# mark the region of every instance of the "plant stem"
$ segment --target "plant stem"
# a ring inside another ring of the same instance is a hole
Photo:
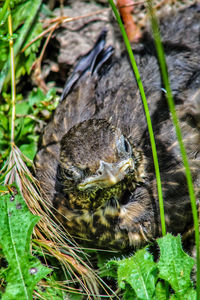
[[[134,71],[137,82],[140,92],[143,103],[144,108],[148,127],[151,145],[154,164],[157,183],[157,188],[159,201],[160,213],[161,223],[162,233],[163,237],[166,233],[166,229],[164,215],[164,208],[163,201],[162,188],[159,167],[157,154],[155,141],[150,115],[146,98],[144,90],[139,72],[137,66],[132,50],[131,46],[129,41],[118,11],[113,1],[114,0],[108,0],[111,7],[114,13],[120,28],[126,47],[129,55],[133,70]]]
[[[15,72],[14,53],[14,44],[12,36],[13,35],[12,26],[12,19],[10,7],[9,5],[8,7],[9,14],[8,19],[8,30],[10,37],[9,41],[10,55],[10,61],[11,79],[11,84],[12,98],[11,105],[12,109],[11,116],[11,141],[11,147],[13,146],[14,142],[14,138],[15,120],[15,110],[16,92],[15,76]]]
[[[196,253],[197,265],[197,299],[200,299],[200,260],[199,237],[199,228],[198,213],[196,203],[196,199],[189,163],[185,147],[183,142],[182,135],[180,127],[178,118],[176,113],[175,106],[170,85],[169,80],[164,52],[159,31],[158,22],[153,9],[151,0],[148,0],[148,8],[150,13],[153,33],[156,48],[160,66],[162,76],[165,88],[167,93],[166,94],[167,99],[172,118],[173,123],[176,131],[177,139],[178,140],[186,175],[187,182],[189,194],[191,202],[195,232]]]

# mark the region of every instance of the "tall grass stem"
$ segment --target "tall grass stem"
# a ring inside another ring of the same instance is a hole
[[[146,98],[142,82],[137,66],[132,50],[131,46],[129,41],[124,27],[118,11],[113,1],[114,0],[108,0],[111,7],[115,15],[115,16],[120,28],[130,59],[131,64],[134,72],[140,92],[143,104],[147,122],[151,145],[154,164],[157,183],[157,188],[159,200],[160,213],[161,223],[162,234],[163,236],[166,234],[166,230],[164,214],[164,208],[162,191],[162,187],[158,160],[156,146],[150,115]]]
[[[12,93],[11,108],[11,137],[10,135],[11,141],[11,147],[14,143],[14,138],[15,120],[15,109],[16,93],[16,89],[15,74],[15,70],[14,51],[14,44],[12,36],[13,35],[12,24],[12,19],[10,6],[8,6],[9,15],[8,18],[8,30],[10,37],[9,41],[10,55],[10,61],[11,79],[11,89]]]

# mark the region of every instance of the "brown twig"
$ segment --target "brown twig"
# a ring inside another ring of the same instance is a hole
[[[57,22],[53,25],[48,28],[40,34],[24,47],[21,52],[23,52],[31,45],[36,41],[48,33],[48,32],[53,31],[60,25],[62,25],[62,24],[77,20],[90,17],[91,16],[103,13],[104,12],[110,10],[110,8],[107,8],[100,10],[87,14],[83,15],[84,16],[70,17],[58,17],[52,20],[52,18],[49,22],[49,24]],[[44,27],[45,29],[45,26]]]
[[[33,65],[32,68],[32,69],[34,68],[35,69],[34,73],[34,77],[37,84],[43,91],[45,94],[48,90],[48,89],[45,82],[42,77],[41,72],[41,63],[47,46],[50,40],[53,33],[56,29],[59,24],[57,22],[53,27],[48,36],[46,39],[45,43],[43,47],[40,55]]]

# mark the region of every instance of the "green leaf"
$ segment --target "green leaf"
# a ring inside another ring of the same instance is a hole
[[[38,88],[37,89],[33,89],[29,95],[28,102],[30,107],[31,107],[37,103],[41,103],[40,102],[45,100],[45,96],[43,92]]]
[[[6,270],[6,281],[7,283],[6,290],[2,297],[2,300],[32,299],[33,290],[38,281],[39,281],[52,271],[51,269],[44,267],[37,258],[31,255],[30,250],[30,244],[33,228],[38,221],[39,217],[31,214],[27,208],[22,196],[18,193],[15,195],[11,195],[7,193],[2,195],[0,201],[0,244],[8,264],[8,268]],[[2,186],[1,190],[5,188]]]
[[[121,253],[105,252],[97,252],[97,265],[99,269],[99,276],[103,278],[104,277],[111,277],[115,279],[117,279],[117,268],[115,265],[111,265],[110,262],[112,260],[116,260],[123,259],[122,255]]]
[[[137,298],[135,293],[134,290],[130,287],[131,286],[127,284],[126,287],[123,297],[123,300],[136,300],[139,298]]]
[[[20,101],[22,102],[18,102],[16,105],[16,114],[19,115],[23,115],[28,114],[30,107],[29,103],[26,101]]]
[[[31,142],[33,143],[25,144],[21,146],[20,147],[21,152],[31,160],[33,160],[37,150],[37,144],[35,142]]]
[[[122,260],[116,261],[114,260],[109,262],[110,265],[116,265],[118,268],[117,272],[118,278],[118,283],[120,288],[125,289],[127,282],[131,286],[138,298],[139,299],[151,299],[155,291],[156,269],[156,263],[153,262],[153,256],[148,252],[146,248],[145,248],[136,252],[134,256]]]
[[[165,300],[169,299],[169,297],[167,295],[166,286],[163,282],[159,281],[156,286],[155,295],[154,299]]]
[[[8,118],[3,114],[5,113],[0,111],[0,127],[1,127],[6,130],[8,129],[8,125],[9,121]]]
[[[175,237],[168,233],[166,236],[157,240],[161,252],[160,259],[158,263],[159,273],[159,277],[169,282],[171,286],[175,292],[177,296],[183,296],[186,292],[186,291],[192,287],[192,284],[190,279],[190,275],[194,262],[193,258],[189,257],[183,250],[181,244],[181,240],[180,236]]]
[[[180,296],[172,295],[174,296],[170,297],[170,300],[197,300],[197,294],[195,290],[191,288],[192,289],[187,290],[187,291],[184,295]],[[158,299],[157,297],[156,299]]]

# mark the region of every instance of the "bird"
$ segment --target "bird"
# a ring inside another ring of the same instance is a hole
[[[148,129],[140,94],[127,54],[123,52],[117,57],[112,46],[106,47],[106,29],[104,29],[91,50],[87,54],[80,58],[66,83],[58,105],[50,121],[46,126],[41,136],[35,160],[36,176],[40,184],[43,196],[54,209],[55,216],[66,229],[72,237],[84,245],[91,245],[95,247],[120,251],[141,247],[162,235],[156,178]],[[200,33],[200,5],[196,4],[185,9],[164,15],[159,19],[160,29],[171,87],[184,144],[186,148],[198,205],[200,190]],[[143,84],[147,100],[155,138],[162,184],[166,229],[173,234],[183,234],[193,227],[193,219],[184,166],[167,101],[151,30],[147,28],[139,43],[133,46],[133,51]]]

